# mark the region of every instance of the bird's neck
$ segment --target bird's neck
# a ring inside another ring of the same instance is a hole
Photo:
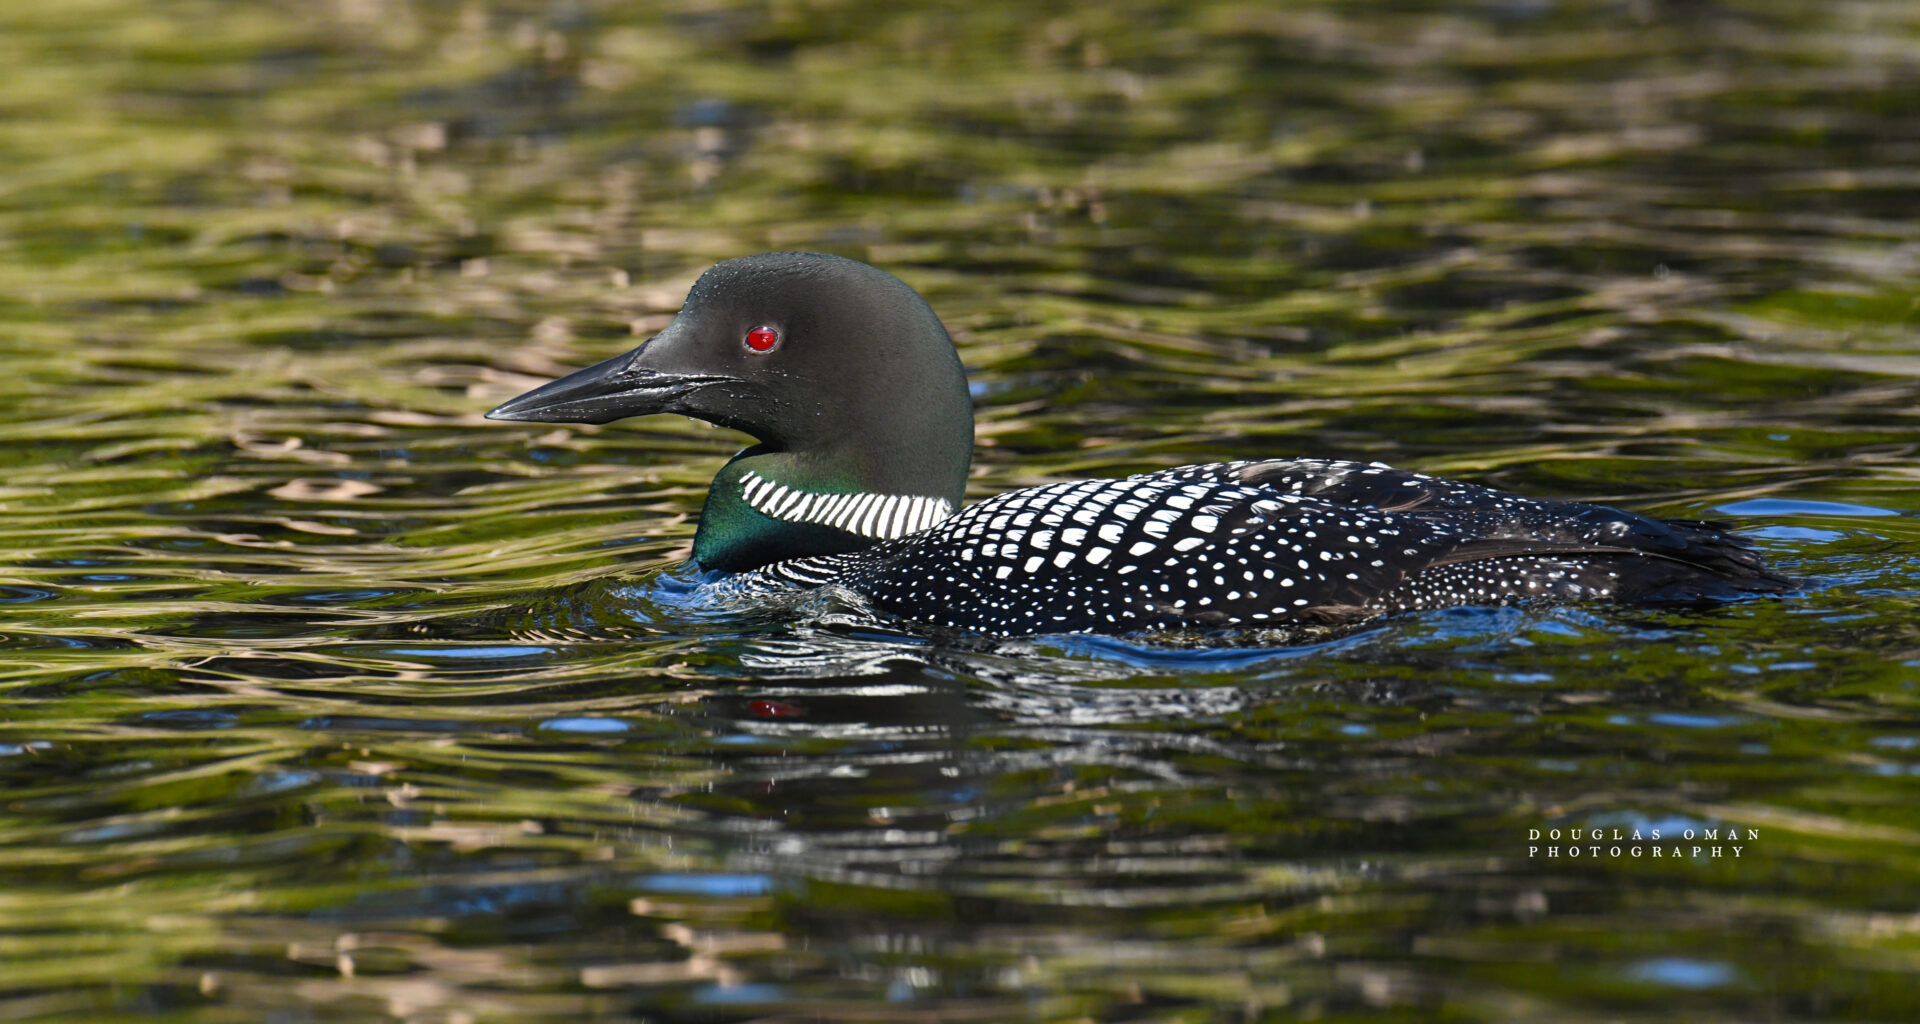
[[[709,491],[694,544],[694,557],[704,568],[740,572],[785,559],[860,550],[882,540],[918,532],[953,514],[960,505],[967,464],[928,465],[896,451],[893,458],[875,458],[886,451],[774,451],[758,444],[739,453],[717,474]]]

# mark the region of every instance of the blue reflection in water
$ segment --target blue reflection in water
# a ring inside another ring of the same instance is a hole
[[[1743,723],[1748,720],[1742,715],[1712,715],[1676,712],[1656,712],[1643,715],[1621,713],[1608,716],[1606,720],[1609,724],[1629,726],[1645,723],[1695,729],[1707,729],[1722,728]]]
[[[239,719],[235,713],[213,709],[170,709],[143,713],[137,718],[147,724],[185,729],[228,728],[238,723]]]
[[[1661,712],[1648,715],[1646,720],[1655,724],[1678,726],[1688,728],[1721,728],[1739,723],[1744,720],[1739,716],[1725,716],[1693,714],[1670,712]]]
[[[291,595],[289,599],[297,602],[323,604],[347,603],[375,600],[392,596],[401,592],[396,588],[362,588],[358,589],[316,591],[303,594]]]
[[[1774,516],[1805,515],[1882,517],[1899,515],[1896,511],[1876,507],[1849,503],[1811,500],[1766,498],[1733,502],[1715,507],[1715,511],[1730,515]]]
[[[543,646],[511,645],[491,646],[458,646],[423,648],[384,648],[384,653],[406,657],[429,657],[475,659],[501,659],[530,657],[555,653],[552,648]]]
[[[774,1002],[785,998],[786,988],[780,985],[764,983],[746,983],[748,984],[706,986],[694,992],[693,1001],[700,1004],[738,1004]]]
[[[1638,962],[1629,972],[1629,976],[1638,981],[1690,989],[1703,989],[1723,986],[1735,980],[1737,975],[1734,969],[1725,963],[1673,957],[1665,957]]]
[[[1642,813],[1629,811],[1598,814],[1587,819],[1590,826],[1617,828],[1623,832],[1638,831],[1644,838],[1651,839],[1656,830],[1663,841],[1683,838],[1687,830],[1692,829],[1698,835],[1708,829],[1722,827],[1702,820],[1678,815],[1671,815],[1655,818]]]
[[[302,770],[287,771],[269,771],[255,777],[238,791],[238,795],[250,798],[268,796],[317,784],[324,780],[318,772]]]
[[[1084,634],[1062,634],[1040,638],[1038,642],[1062,655],[1094,658],[1140,668],[1170,670],[1201,668],[1226,671],[1255,667],[1265,662],[1313,656],[1341,650],[1379,635],[1381,630],[1370,630],[1322,642],[1295,646],[1174,648],[1125,638]]]
[[[689,894],[717,897],[735,897],[765,895],[773,891],[775,884],[771,876],[759,874],[658,874],[640,877],[636,882],[640,887],[655,892]]]
[[[1827,530],[1804,527],[1771,526],[1757,529],[1741,530],[1743,534],[1748,537],[1772,540],[1797,540],[1817,542],[1832,542],[1843,538],[1845,534],[1839,531]]]
[[[593,717],[564,717],[546,720],[538,724],[537,728],[543,731],[549,731],[580,734],[615,734],[630,731],[630,725],[617,719]]]

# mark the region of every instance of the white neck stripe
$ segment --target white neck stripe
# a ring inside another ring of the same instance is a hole
[[[771,517],[788,521],[818,523],[872,538],[886,539],[920,532],[953,515],[953,509],[945,499],[910,495],[846,494],[817,494],[782,485],[748,470],[741,479],[741,492],[749,506]]]

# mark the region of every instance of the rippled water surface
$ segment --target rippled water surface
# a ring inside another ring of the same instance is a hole
[[[1920,1018],[1920,434],[1920,6],[1903,0],[1458,0],[1061,4],[449,2],[97,2],[0,7],[0,1018],[214,1021],[1281,1021],[1911,1020]],[[1273,454],[1375,459],[1531,492],[1730,521],[1808,586],[1799,596],[1705,609],[1454,609],[1266,646],[1080,638],[935,643],[823,601],[762,613],[715,606],[683,566],[707,480],[743,438],[674,418],[570,429],[482,421],[492,404],[657,330],[707,263],[769,248],[818,248],[880,263],[924,291],[962,345],[981,420],[973,497],[1050,479]]]

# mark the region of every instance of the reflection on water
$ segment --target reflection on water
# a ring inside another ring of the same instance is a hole
[[[0,13],[0,342],[10,367],[0,414],[0,1018],[239,1020],[1912,1020],[1920,867],[1916,471],[1920,9],[1902,0],[1110,5],[1102,7],[358,2],[159,10],[111,1]],[[992,641],[903,635],[832,593],[773,608],[728,605],[683,566],[707,480],[741,439],[691,422],[507,427],[479,417],[500,400],[657,331],[708,262],[781,246],[825,249],[887,265],[929,296],[962,346],[981,420],[974,497],[1058,477],[1292,453],[1382,460],[1519,490],[1732,521],[1808,588],[1795,597],[1701,609],[1455,609],[1323,633]],[[1745,835],[1738,855],[1693,854],[1687,832]],[[1548,838],[1602,829],[1606,848]]]

